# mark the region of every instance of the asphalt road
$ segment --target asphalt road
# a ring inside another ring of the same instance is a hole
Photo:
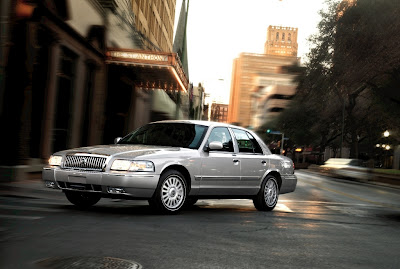
[[[37,191],[26,192],[22,195],[0,195],[0,268],[128,268],[129,260],[132,268],[208,268],[400,268],[400,189],[391,188],[323,177],[300,171],[296,174],[299,180],[296,192],[282,195],[275,210],[271,212],[258,212],[250,200],[200,200],[194,207],[187,209],[178,215],[168,216],[158,215],[152,212],[145,201],[102,200],[90,210],[82,211],[69,204],[61,192],[53,191],[44,194]]]

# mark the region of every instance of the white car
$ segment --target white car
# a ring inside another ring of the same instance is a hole
[[[273,155],[259,137],[254,133],[241,127],[213,122],[197,121],[161,121],[148,124],[122,138],[116,139],[116,144],[77,148],[54,153],[49,160],[49,165],[43,169],[43,179],[47,187],[63,190],[69,201],[80,207],[89,207],[98,202],[101,197],[133,199],[147,199],[150,205],[164,213],[172,213],[180,211],[184,204],[194,204],[198,199],[217,198],[245,198],[252,199],[257,210],[273,210],[278,200],[278,195],[295,191],[297,181],[292,160],[283,156]]]
[[[358,179],[359,180],[367,180],[367,181],[372,179],[372,175],[371,171],[372,170],[362,166],[362,161],[358,159],[334,158],[330,158],[321,167],[323,170],[335,176]]]

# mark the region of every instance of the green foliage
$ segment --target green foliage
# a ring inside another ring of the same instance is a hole
[[[400,5],[393,0],[358,0],[353,6],[346,1],[327,0],[327,9],[320,12],[321,20],[318,26],[319,33],[309,38],[312,47],[308,55],[304,68],[296,67],[287,68],[298,75],[297,79],[298,83],[297,94],[292,103],[291,107],[284,111],[275,124],[298,144],[313,145],[322,149],[328,146],[335,148],[340,147],[342,140],[351,147],[351,157],[359,157],[359,143],[367,144],[370,150],[385,129],[390,129],[399,134],[400,120]]]

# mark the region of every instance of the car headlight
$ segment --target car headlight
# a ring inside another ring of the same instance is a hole
[[[126,171],[128,170],[131,164],[131,162],[127,160],[115,160],[112,165],[111,168],[111,170]]]
[[[119,160],[115,160],[111,166],[111,170],[124,171],[130,171],[149,172],[154,172],[154,165],[152,162],[148,161],[139,161]]]
[[[52,155],[51,157],[50,155],[49,162],[48,160],[49,165],[55,166],[59,166],[61,165],[62,157],[63,156],[58,156]]]

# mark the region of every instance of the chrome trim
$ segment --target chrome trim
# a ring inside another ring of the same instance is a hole
[[[77,170],[99,171],[103,171],[106,166],[107,156],[102,155],[90,154],[74,153],[76,154],[69,154],[65,156],[65,160],[64,160],[62,168],[72,169]]]
[[[229,176],[202,176],[202,181],[240,181],[241,179],[241,177],[239,176],[235,177]]]

